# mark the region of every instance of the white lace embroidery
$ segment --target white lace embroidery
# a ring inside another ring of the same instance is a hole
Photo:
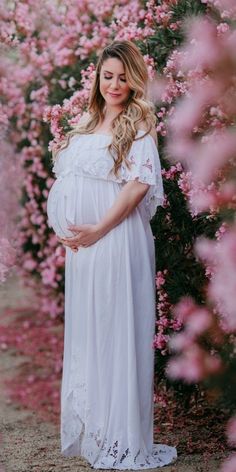
[[[124,445],[124,440],[123,433],[114,438],[109,439],[104,434],[105,428],[103,424],[96,424],[90,408],[88,408],[86,400],[87,396],[87,389],[85,380],[81,378],[82,374],[79,347],[73,349],[71,360],[71,365],[69,377],[69,391],[65,402],[62,406],[61,425],[62,444],[66,446],[62,453],[66,456],[75,456],[80,455],[86,459],[94,468],[109,469],[115,468],[120,470],[131,469],[136,470],[154,467],[160,467],[174,461],[177,456],[176,449],[167,445],[157,444],[153,444],[153,448],[151,453],[143,449],[134,450]],[[132,435],[128,434],[132,442]],[[90,425],[88,430],[87,424]]]
[[[149,184],[150,187],[144,198],[144,205],[149,218],[150,219],[155,215],[157,206],[162,205],[164,200],[163,193],[163,186],[162,181],[161,170],[158,165],[158,167],[154,167],[153,158],[146,156],[145,157],[130,155],[132,156],[127,159],[131,165],[131,170],[128,170],[127,166],[124,164],[121,165],[121,172],[122,180],[127,181],[138,179],[140,182]]]
[[[85,458],[95,469],[114,469],[123,470],[130,469],[135,470],[159,467],[172,463],[177,457],[176,449],[170,446],[159,444],[153,444],[153,448],[151,453],[141,449],[134,451],[128,447],[124,447],[124,439],[120,437],[112,441],[103,436],[103,426],[94,426],[88,431],[84,430],[89,411],[85,407],[86,387],[85,383],[74,385],[74,388],[67,397],[67,403],[62,412],[61,422],[62,428],[62,438],[63,444],[68,444],[66,449],[61,452],[66,456],[80,456]],[[78,411],[84,411],[84,421],[83,421]]]

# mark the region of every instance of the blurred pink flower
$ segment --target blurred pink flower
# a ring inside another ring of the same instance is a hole
[[[224,34],[229,31],[229,25],[225,22],[223,22],[218,25],[217,26],[217,30],[218,34]]]
[[[37,266],[37,262],[32,259],[27,259],[29,260],[24,261],[23,265],[24,269],[29,271],[32,272]]]
[[[197,179],[205,184],[210,182],[216,178],[220,169],[232,159],[235,159],[236,139],[236,134],[226,130],[222,132],[214,135],[208,136],[208,140],[205,144],[196,145],[194,151],[190,157],[189,166],[196,178]]]
[[[225,461],[222,466],[220,470],[220,472],[235,472],[236,470],[236,455],[235,453],[232,457]]]
[[[188,38],[187,46],[183,48],[184,53],[181,58],[181,68],[184,70],[195,69],[197,66],[201,69],[206,69],[221,60],[222,54],[222,47],[220,42],[216,40],[217,38],[217,32],[215,24],[206,18],[202,17],[201,19],[195,18],[187,21],[186,24],[187,40]]]
[[[229,421],[227,425],[227,429],[226,430],[228,441],[231,446],[234,445],[236,445],[236,418],[234,415]]]
[[[169,346],[171,350],[172,351],[179,352],[184,351],[189,348],[192,344],[194,340],[194,337],[190,334],[192,333],[187,333],[184,331],[181,332],[173,335],[172,335],[169,341]]]
[[[209,5],[212,5],[218,9],[221,14],[221,17],[224,18],[235,19],[236,17],[236,9],[235,0],[201,0],[202,3],[205,3]]]
[[[213,267],[213,274],[209,283],[208,292],[209,299],[215,303],[224,319],[227,329],[232,330],[236,330],[235,302],[236,292],[236,227],[233,227],[225,232],[225,233],[218,242],[209,241],[205,239],[198,240],[196,247],[197,254],[205,261]]]
[[[205,308],[197,308],[189,317],[186,321],[185,326],[186,332],[187,330],[188,335],[197,336],[203,333],[209,329],[211,327],[212,323],[212,317],[209,311]]]
[[[210,375],[214,374],[220,370],[222,366],[222,362],[220,358],[215,355],[209,354],[196,344],[192,343],[189,348],[185,349],[184,353],[177,357],[169,361],[166,371],[168,376],[173,379],[182,379],[186,382],[191,383],[198,382],[202,380]]]
[[[194,312],[197,306],[192,298],[190,297],[184,296],[186,297],[182,297],[182,298],[178,304],[176,304],[173,310],[173,313],[176,318],[183,323],[187,321],[188,319]]]

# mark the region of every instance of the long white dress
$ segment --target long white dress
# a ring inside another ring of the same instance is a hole
[[[151,186],[143,199],[127,218],[94,244],[75,253],[67,247],[65,267],[65,323],[63,369],[61,393],[61,451],[64,456],[80,456],[86,458],[94,469],[138,470],[160,467],[175,461],[177,454],[175,447],[153,443],[153,397],[154,351],[152,345],[155,327],[155,259],[154,240],[149,221],[163,201],[163,190],[160,163],[157,149],[153,138],[149,135],[133,143],[128,155],[131,171],[123,163],[117,178],[112,171],[114,162],[107,148],[112,136],[103,134],[77,135],[71,138],[69,146],[60,152],[53,168],[57,177],[50,191],[47,206],[49,224],[59,236],[71,235],[67,228],[70,223],[76,224],[97,223],[112,205],[126,181],[137,179]],[[141,137],[144,132],[139,130],[136,137]]]

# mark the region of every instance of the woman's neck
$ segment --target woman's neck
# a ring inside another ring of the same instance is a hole
[[[120,105],[121,106],[108,106],[106,105],[104,112],[104,121],[111,122],[124,108],[124,107]]]
[[[118,107],[107,107],[106,105],[104,112],[104,117],[103,121],[99,123],[95,130],[95,132],[99,130],[100,131],[108,133],[112,132],[111,131],[111,123],[122,110],[123,108],[122,106]]]

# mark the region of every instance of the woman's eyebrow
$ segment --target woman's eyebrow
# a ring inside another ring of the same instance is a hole
[[[105,70],[104,73],[114,74],[112,72]],[[120,75],[125,75],[125,73],[122,73],[118,75],[122,76]]]

